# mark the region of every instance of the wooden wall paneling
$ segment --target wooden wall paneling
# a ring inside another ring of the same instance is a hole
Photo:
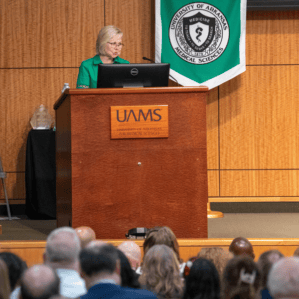
[[[6,183],[5,181],[8,197],[10,199],[25,199],[26,196],[25,191],[25,174],[26,173],[22,172],[17,173],[13,172],[14,173],[7,173]],[[0,199],[5,199],[4,194],[4,192],[2,186],[2,182],[0,182]]]
[[[0,90],[0,98],[1,102],[5,100],[8,102],[5,114],[5,133],[6,137],[5,142],[5,149],[3,157],[3,166],[6,172],[25,172],[25,156],[27,137],[31,128],[30,124],[30,120],[34,112],[39,105],[44,104],[48,109],[54,119],[54,112],[53,105],[60,95],[61,90],[64,82],[68,82],[71,87],[75,87],[78,70],[77,68],[58,68],[56,69],[22,69],[18,70],[14,69],[9,70],[5,69],[0,70],[1,86],[7,87]]]
[[[299,169],[299,137],[298,133],[299,119],[299,103],[298,99],[299,89],[299,65],[292,66],[255,66],[247,67],[247,71],[241,75],[227,82],[220,86],[220,151],[221,155],[220,164],[220,169]]]
[[[9,199],[9,204],[12,205],[24,205],[25,203],[25,199]],[[0,199],[0,203],[1,205],[5,205],[6,203],[5,199]]]
[[[299,64],[299,53],[298,49],[299,39],[299,11],[271,11],[273,12],[265,11],[247,12],[246,37],[246,47],[247,65],[286,64]]]
[[[43,263],[43,254],[45,250],[46,242],[44,241],[1,241],[0,244],[0,252],[11,252],[17,255],[26,262],[28,267],[30,267],[36,264],[40,264]]]
[[[186,261],[191,257],[196,256],[197,254],[202,248],[219,247],[223,248],[224,250],[228,250],[229,246],[233,239],[210,239],[178,239],[180,254],[181,258]],[[299,240],[290,238],[282,239],[265,239],[253,238],[249,240],[253,246],[253,248],[255,255],[255,260],[258,260],[259,256],[264,252],[268,250],[276,249],[283,253],[286,256],[292,256],[299,244]]]
[[[283,202],[287,203],[288,202],[297,202],[299,201],[299,197],[294,196],[288,197],[264,197],[265,196],[257,197],[245,197],[241,196],[243,197],[209,197],[209,201],[210,203],[213,202]]]
[[[292,256],[295,250],[297,249],[298,245],[289,246],[279,245],[254,245],[253,248],[255,255],[255,261],[257,261],[260,255],[264,252],[270,250],[274,250],[274,249],[278,250],[286,256]],[[188,261],[189,258],[196,256],[200,252],[202,248],[211,247],[220,247],[227,251],[228,251],[229,245],[229,244],[225,246],[214,245],[202,246],[204,245],[190,246],[183,246],[185,247],[180,246],[180,256],[184,261]]]
[[[215,89],[210,90],[208,94],[207,101],[207,138],[207,155],[208,169],[219,169],[219,151],[218,120],[219,122],[218,113],[218,88],[213,88]]]
[[[45,250],[44,248],[30,248],[29,250],[27,249],[19,249],[5,250],[13,253],[17,255],[23,260],[27,262],[27,266],[30,267],[37,264],[42,264],[43,262],[43,254]]]
[[[216,197],[220,195],[219,192],[219,171],[217,170],[208,170],[208,195],[209,197],[214,196]]]
[[[91,57],[95,55],[95,43],[98,32],[104,24],[104,0],[54,0],[50,1],[42,0],[24,0],[16,1],[0,0],[0,5],[2,9],[0,21],[0,68],[48,67],[75,67],[80,65],[81,61]]]
[[[105,25],[114,25],[120,28],[124,32],[123,41],[126,47],[123,47],[121,57],[133,63],[140,63],[145,62],[142,58],[143,56],[154,59],[154,0],[145,1],[135,0],[126,1],[120,0],[105,0]]]
[[[249,170],[239,171],[228,170],[226,171],[221,171],[220,180],[221,192],[220,196],[246,196],[244,197],[256,196],[260,197],[263,196],[267,197],[272,196],[299,196],[299,170]]]
[[[46,242],[44,241],[0,241],[0,252],[6,251],[15,253],[27,262],[28,268],[36,264],[43,262],[43,254],[45,250]],[[195,257],[202,248],[213,247],[221,247],[227,251],[232,240],[232,239],[178,239],[180,256],[185,262],[191,257]],[[248,239],[252,243],[256,261],[262,253],[268,250],[277,249],[286,256],[292,256],[299,244],[299,239],[288,239]],[[104,240],[116,246],[120,245],[124,240]],[[134,241],[141,249],[143,252],[143,240]]]
[[[3,164],[3,160],[6,153],[5,152],[6,148],[5,143],[6,145],[6,118],[5,116],[9,99],[5,98],[0,98],[0,157]],[[2,90],[8,88],[4,85],[0,85],[2,86]],[[3,165],[4,171],[6,171],[5,167]],[[1,94],[1,90],[0,92]]]

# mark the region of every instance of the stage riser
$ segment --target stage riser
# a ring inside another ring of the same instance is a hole
[[[45,241],[2,241],[0,244],[0,252],[7,251],[12,252],[16,254],[26,261],[28,266],[44,262],[43,261],[43,255],[46,243]],[[185,261],[189,258],[197,255],[198,252],[204,247],[222,247],[227,251],[232,239],[191,239],[180,239],[179,242],[181,258]],[[256,258],[257,260],[260,254],[268,250],[276,249],[283,253],[286,256],[292,256],[294,252],[299,245],[299,239],[249,239],[253,245]],[[104,240],[117,246],[125,240]],[[143,240],[139,240],[135,242],[142,248]]]

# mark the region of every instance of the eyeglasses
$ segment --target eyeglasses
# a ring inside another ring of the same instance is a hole
[[[120,47],[120,48],[124,46],[124,44],[120,43],[117,44],[116,42],[112,43],[108,42],[108,45],[109,43],[112,47],[116,48]]]

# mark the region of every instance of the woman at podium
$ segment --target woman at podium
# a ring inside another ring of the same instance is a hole
[[[98,66],[100,64],[119,64],[128,63],[130,62],[119,57],[123,46],[124,46],[122,42],[123,35],[122,31],[118,28],[114,26],[110,25],[111,26],[106,26],[101,29],[98,35],[96,43],[96,55],[92,58],[86,60],[81,63],[77,80],[76,88],[97,88]]]

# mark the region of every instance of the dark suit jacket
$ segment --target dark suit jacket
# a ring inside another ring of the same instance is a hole
[[[261,298],[264,299],[272,299],[272,298],[267,288],[265,288],[261,290]]]
[[[122,286],[106,283],[100,283],[96,285],[95,285],[88,290],[87,294],[80,297],[82,299],[96,299],[100,298],[107,299],[114,299],[118,298],[123,299],[151,299],[158,298],[152,292],[145,290],[136,289],[128,288],[120,287]]]

